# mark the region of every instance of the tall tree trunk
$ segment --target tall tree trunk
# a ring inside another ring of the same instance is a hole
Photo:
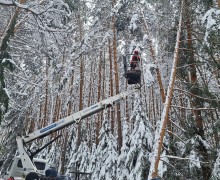
[[[0,106],[4,107],[5,108],[0,108],[0,122],[1,122],[4,112],[5,114],[8,110],[9,104],[9,97],[4,88],[6,88],[4,73],[5,75],[5,67],[2,62],[4,58],[10,58],[10,56],[8,50],[8,44],[12,36],[14,35],[15,31],[15,27],[18,15],[19,15],[20,9],[21,8],[16,8],[14,13],[13,13],[11,18],[8,23],[0,39],[0,93]],[[19,2],[22,4],[26,2],[26,0],[20,0]],[[13,69],[12,67],[11,70]]]
[[[110,97],[114,96],[113,95],[113,74],[112,76],[113,69],[112,56],[112,52],[111,43],[110,39],[108,40],[109,54],[110,70],[110,83],[109,81],[110,85]],[[114,116],[114,110],[113,112],[114,107],[111,107],[110,110],[110,115],[111,127],[111,131],[113,135],[114,133],[114,127],[115,123]]]
[[[153,149],[154,155],[152,159],[151,165],[150,168],[150,174],[148,179],[150,179],[158,177],[158,167],[160,159],[160,155],[162,150],[163,140],[165,135],[167,122],[170,108],[172,99],[174,83],[175,81],[177,65],[178,59],[180,34],[181,33],[182,17],[183,6],[183,2],[182,2],[180,15],[178,29],[176,41],[175,50],[174,54],[173,65],[170,78],[169,84],[166,97],[165,104],[161,118],[160,127],[157,129],[155,137],[159,137],[155,139],[155,144]]]
[[[62,144],[61,162],[60,171],[62,175],[65,174],[65,164],[66,160],[67,148],[68,139],[69,135],[69,131],[68,128],[66,128],[63,130],[64,136],[64,138],[62,143],[63,145]],[[72,76],[70,80],[69,87],[69,95],[72,96],[73,94],[73,90],[72,85],[74,80],[74,76]],[[72,111],[72,101],[69,101],[68,104],[67,112],[67,116],[70,116]]]
[[[115,82],[116,94],[119,94],[119,74],[118,70],[117,55],[117,42],[115,22],[115,17],[113,17],[112,20],[113,37],[113,49],[114,57],[113,55],[114,61],[114,68]],[[117,126],[118,140],[119,152],[122,146],[122,135],[121,118],[120,109],[120,105],[119,102],[116,106],[117,122]]]
[[[190,67],[190,79],[192,86],[191,90],[190,90],[193,95],[199,96],[198,92],[198,88],[199,86],[197,80],[197,74],[195,62],[193,47],[192,38],[192,32],[190,15],[188,11],[189,7],[186,8],[187,32],[187,49],[189,49],[192,51],[189,51]],[[196,134],[197,134],[203,138],[201,139],[205,139],[204,135],[204,131],[202,115],[202,111],[197,109],[201,106],[199,105],[197,97],[193,96],[191,96],[191,98],[193,109],[193,113],[195,120],[196,127],[197,129]],[[209,162],[209,156],[206,148],[204,144],[200,140],[198,150],[199,150],[204,162]],[[203,175],[204,180],[208,180],[210,178],[211,174],[211,169],[208,164],[204,163],[201,164]]]
[[[93,73],[93,63],[91,63],[90,76],[89,85],[89,89],[88,102],[87,106],[88,108],[91,104],[92,91],[93,79],[94,79],[93,76],[94,76]],[[91,147],[92,145],[92,136],[91,136],[92,134],[91,123],[90,119],[92,118],[88,117],[86,122],[87,132],[88,146]]]
[[[158,63],[157,57],[155,51],[151,35],[149,31],[148,25],[146,21],[144,19],[144,27],[145,31],[149,38],[150,42],[149,46],[152,58],[153,58],[155,64],[157,65]],[[162,98],[162,102],[165,103],[165,91],[163,87],[161,75],[159,68],[156,68],[157,80],[159,85],[161,98]],[[173,138],[173,134],[171,132],[171,123],[169,119],[168,118],[168,122],[169,134],[170,138]],[[142,10],[141,12],[144,18],[144,14]]]
[[[103,52],[102,63],[102,78],[103,76],[102,83],[102,99],[105,99],[106,95],[105,97],[106,85],[106,58],[105,51]]]
[[[129,117],[129,108],[128,97],[126,97],[126,99],[125,103],[126,103],[125,107],[126,119],[129,124],[130,115]],[[126,90],[128,87],[128,83],[126,80]]]
[[[185,128],[185,124],[186,110],[183,108],[181,108],[180,111],[180,123],[181,127]],[[182,90],[180,90],[179,96],[180,102],[180,106],[183,107],[184,107],[185,103],[184,105],[184,98],[186,98]],[[181,85],[180,86],[181,88]]]
[[[79,106],[79,110],[82,110],[83,108],[83,93],[84,77],[84,71],[83,73],[84,67],[83,58],[81,58],[80,71],[80,99]],[[81,137],[82,139],[81,134],[81,121],[79,121],[78,126],[77,141],[76,146],[77,144],[77,148],[80,146],[81,142]]]
[[[79,110],[82,110],[83,108],[83,94],[84,78],[84,60],[82,56],[80,58],[80,95]],[[81,141],[81,121],[79,121],[78,125],[77,140],[76,145],[78,150],[79,145],[80,147]],[[80,41],[82,41],[83,33],[83,27],[81,17],[79,14],[77,18],[79,28],[80,36]]]
[[[151,88],[152,102],[151,100],[152,106],[152,107],[151,111],[153,115],[153,121],[156,122],[156,114],[155,110],[156,112],[155,103],[155,99],[154,90],[155,89]]]
[[[61,175],[64,175],[65,173],[65,167],[66,157],[67,145],[68,139],[69,135],[68,137],[68,131],[66,127],[66,130],[62,144],[62,146],[61,151],[62,149],[61,158],[61,164],[60,168],[61,166],[60,171]]]
[[[105,95],[106,93],[105,94],[106,90],[106,74],[105,76],[106,70],[106,63],[105,54],[105,50],[102,54],[101,58],[102,60],[102,100],[105,99]],[[103,123],[103,119],[104,111],[101,111],[101,125]]]
[[[101,88],[102,72],[102,62],[101,53],[100,51],[99,66],[99,70],[98,75],[99,73],[98,86],[98,102],[100,102],[101,96]],[[96,120],[97,121],[96,124],[96,144],[98,147],[99,139],[99,133],[101,125],[101,116],[99,113]]]
[[[47,57],[46,64],[46,73],[45,71],[46,76],[45,89],[45,97],[44,112],[43,123],[43,127],[45,127],[48,122],[47,121],[48,117],[47,119],[48,115],[47,117],[48,113],[48,72],[49,66],[50,62],[49,64],[49,60]]]
[[[214,137],[214,143],[212,143],[216,145],[215,146],[217,149],[219,146],[219,142],[220,138],[219,140],[218,130],[215,128],[213,130],[214,135],[213,139]],[[217,122],[217,118],[214,117],[214,113],[216,112],[211,112],[210,110],[209,115],[211,118],[212,127],[216,127],[215,126],[215,122]]]
[[[150,41],[149,47],[150,49],[151,55],[153,59],[155,64],[157,65],[158,63],[155,51],[154,46],[152,43],[152,38],[150,33],[148,29],[149,29],[146,21],[144,19],[144,28],[147,35]],[[160,72],[159,68],[157,68],[156,71],[158,83],[160,88],[160,92],[163,103],[165,102],[165,94],[163,86]],[[142,10],[141,12],[144,18],[144,14]]]

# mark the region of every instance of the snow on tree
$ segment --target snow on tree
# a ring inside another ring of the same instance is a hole
[[[11,6],[13,8],[6,7],[11,10],[11,15],[5,15],[9,22],[14,22],[7,24],[0,40],[0,44],[5,46],[4,50],[11,54],[9,59],[9,57],[3,61],[5,65],[13,64],[16,67],[12,73],[4,68],[4,76],[7,88],[7,92],[10,97],[9,106],[10,110],[5,116],[2,126],[6,125],[7,133],[4,132],[1,143],[5,145],[13,151],[9,153],[15,154],[16,146],[15,137],[18,135],[24,135],[42,127],[54,120],[53,115],[54,103],[52,99],[50,108],[48,108],[48,101],[44,104],[45,100],[48,95],[45,91],[45,85],[48,81],[54,79],[48,76],[48,74],[52,76],[56,73],[53,73],[55,60],[61,60],[63,47],[67,33],[60,32],[65,29],[67,24],[68,8],[64,2],[59,0],[49,4],[49,1],[45,1],[41,5],[37,6],[38,1],[32,2],[32,5],[28,4],[17,4],[17,1],[6,1],[12,3],[11,5],[5,5],[6,0],[0,2],[1,6]],[[24,10],[28,6],[34,10],[41,10],[44,6],[49,8],[40,14],[28,13]],[[7,168],[7,164],[12,159],[6,154],[4,154],[5,164],[3,171]],[[45,80],[45,67],[51,66],[50,72],[49,71]],[[46,91],[54,91],[53,83],[50,83],[50,90],[47,89]],[[42,104],[45,108],[44,119],[42,115]],[[11,137],[15,140],[12,141],[4,141],[5,138],[10,139]],[[22,8],[15,8],[12,6],[21,7]],[[15,37],[10,35],[15,34]],[[3,49],[1,47],[1,54]]]
[[[92,175],[92,180],[98,180],[96,179],[105,180],[112,179],[116,179],[117,175],[117,161],[118,157],[117,146],[117,141],[113,135],[111,133],[108,121],[105,114],[104,119],[102,125],[102,127],[100,133],[100,141],[95,154],[96,158],[96,165],[94,171]]]
[[[128,124],[127,121],[124,121],[123,126],[123,142],[120,155],[119,156],[117,162],[117,178],[118,180],[122,180],[127,179],[128,173],[129,175],[129,171],[128,169],[125,165],[126,160],[127,158],[127,154],[129,150],[129,137],[130,137]]]
[[[220,152],[219,150],[217,158],[214,164],[214,167],[212,173],[211,180],[216,180],[220,179]]]
[[[168,116],[172,99],[173,93],[174,84],[176,75],[177,63],[178,61],[179,45],[180,34],[182,29],[181,26],[183,10],[183,7],[184,5],[182,1],[181,8],[179,22],[176,40],[175,47],[174,55],[173,60],[171,73],[170,77],[169,84],[167,91],[166,99],[164,105],[163,111],[161,117],[161,121],[159,121],[159,125],[156,130],[155,135],[154,145],[153,150],[153,157],[151,163],[150,170],[150,174],[148,177],[148,179],[155,178],[158,176],[158,167],[162,150],[162,145],[164,140],[166,127],[168,119]]]
[[[152,85],[155,81],[155,79],[153,75],[152,74],[153,69],[157,68],[155,64],[143,64],[143,72],[144,82],[146,85],[146,87],[148,87]]]
[[[125,165],[128,169],[129,173],[126,178],[130,180],[140,179],[138,180],[146,179],[149,167],[149,160],[148,162],[149,154],[149,150],[150,152],[153,146],[152,144],[153,140],[152,131],[149,120],[148,119],[141,106],[142,106],[141,99],[139,94],[135,94],[135,105],[132,117],[130,117],[134,119],[134,127],[130,136],[129,141],[129,151],[128,149]]]
[[[11,58],[5,58],[0,65],[10,64],[16,67],[14,71],[8,71],[3,65],[6,87],[1,90],[0,97],[6,94],[10,97],[9,111],[3,118],[4,120],[1,125],[0,142],[2,149],[1,157],[7,159],[3,165],[5,170],[16,149],[15,137],[19,134],[27,134],[48,124],[79,110],[79,97],[80,81],[84,78],[82,105],[86,106],[97,102],[97,89],[100,88],[99,95],[100,99],[115,94],[114,83],[114,76],[116,72],[111,64],[113,60],[113,55],[119,52],[118,57],[114,59],[118,66],[121,61],[120,54],[133,53],[133,49],[138,49],[141,53],[144,82],[141,87],[142,99],[141,112],[137,112],[137,103],[135,99],[135,111],[131,122],[123,124],[122,148],[118,149],[116,145],[118,122],[114,115],[116,111],[113,107],[109,113],[111,121],[111,135],[103,123],[102,129],[97,127],[96,115],[88,118],[86,122],[82,122],[82,143],[78,151],[74,148],[76,135],[73,128],[65,129],[65,137],[68,137],[67,148],[63,146],[62,140],[58,140],[42,151],[37,157],[47,156],[54,165],[70,172],[71,162],[76,164],[76,159],[81,160],[79,167],[82,171],[93,172],[93,179],[112,179],[111,175],[120,180],[139,178],[148,174],[149,160],[155,157],[154,150],[151,155],[145,147],[148,142],[144,131],[152,128],[147,125],[160,126],[159,117],[163,118],[162,110],[165,105],[165,92],[170,92],[167,87],[172,64],[172,58],[176,39],[179,13],[180,1],[143,1],[137,2],[128,0],[108,1],[104,0],[86,1],[56,0],[34,1],[27,1],[23,4],[19,3],[23,1],[0,0],[1,17],[0,22],[0,45],[5,36],[15,10],[19,9],[14,31],[15,36],[11,38],[8,45]],[[199,179],[207,177],[201,173],[206,165],[213,167],[212,178],[219,179],[218,169],[219,161],[219,101],[219,10],[214,5],[214,1],[186,0],[184,10],[181,37],[179,41],[182,45],[178,48],[180,52],[177,73],[172,104],[169,110],[168,128],[163,128],[169,131],[165,136],[165,141],[162,145],[164,151],[158,155],[159,160],[158,169],[160,176],[165,171],[164,178],[179,179],[179,173],[193,179]],[[120,114],[130,120],[134,104],[133,97],[128,97],[125,103],[120,103]],[[199,136],[195,126],[196,120],[193,116],[194,111],[201,112],[198,117],[202,118],[203,129],[202,127],[203,136]],[[120,91],[129,88],[123,75],[121,63],[118,85]],[[35,142],[30,145],[33,149],[39,145],[44,144],[53,136]],[[100,142],[96,148],[94,144],[96,128],[98,133],[101,129]],[[84,62],[84,72],[80,73],[79,62],[82,58]],[[190,73],[195,70],[197,78],[191,83]],[[151,70],[155,63],[156,67],[157,82]],[[203,148],[208,151],[204,155],[198,150]],[[193,99],[198,102],[196,106],[191,104]],[[192,46],[187,46],[188,41],[192,41]],[[113,46],[113,29],[115,37]],[[113,47],[118,50],[113,53]],[[149,121],[143,111],[146,111]],[[149,149],[153,146],[150,142]],[[165,157],[170,157],[169,162]],[[159,141],[157,135],[155,141]],[[209,142],[210,147],[205,145]],[[190,55],[194,53],[194,58]]]
[[[88,170],[90,162],[91,157],[90,150],[86,142],[82,142],[79,147],[74,154],[71,155],[71,159],[70,160],[67,168],[68,168],[67,174],[73,174],[70,176],[74,176],[72,178],[77,176],[81,177],[79,178],[82,179],[86,176],[80,175],[78,175],[75,173],[72,172],[83,172],[87,173],[89,172]]]
[[[202,23],[204,24],[206,31],[204,39],[204,42],[208,45],[206,46],[210,46],[210,43],[212,43],[211,35],[212,36],[214,35],[211,33],[218,33],[218,32],[220,29],[220,10],[216,8],[212,8],[208,10],[205,14],[202,19]]]
[[[87,170],[88,172],[93,174],[94,170],[95,172],[96,166],[96,162],[97,164],[96,159],[97,161],[96,152],[96,145],[97,144],[93,143],[90,148],[90,160]]]
[[[129,28],[132,32],[133,31],[137,28],[136,22],[138,19],[138,14],[134,13],[136,14],[133,14],[133,15],[130,22]]]

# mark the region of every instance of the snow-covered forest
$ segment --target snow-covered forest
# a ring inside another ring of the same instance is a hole
[[[123,57],[127,55],[128,64],[134,51],[138,50],[141,60],[141,86],[140,90],[128,96],[113,106],[90,116],[52,134],[29,143],[28,147],[32,150],[42,146],[58,135],[63,134],[57,140],[37,154],[37,158],[45,158],[56,167],[59,173],[69,175],[75,180],[76,171],[85,172],[78,177],[83,180],[150,180],[154,178],[169,180],[220,180],[220,174],[220,0],[70,0],[0,0],[0,145],[1,175],[5,173],[13,157],[17,152],[16,136],[26,135],[112,96],[133,88],[136,85],[129,85],[124,75]]]

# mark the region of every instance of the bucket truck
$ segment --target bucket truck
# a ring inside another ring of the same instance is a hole
[[[112,106],[121,100],[125,99],[129,95],[134,93],[138,91],[140,87],[136,85],[133,89],[126,91],[97,103],[80,111],[73,114],[69,116],[59,120],[36,131],[27,135],[21,136],[17,136],[16,138],[18,149],[19,156],[15,156],[12,161],[12,162],[8,168],[6,174],[4,177],[5,180],[11,176],[16,177],[25,177],[26,180],[41,179],[41,177],[45,177],[45,171],[49,166],[47,160],[34,158],[34,156],[46,147],[56,140],[59,136],[55,138],[48,143],[42,147],[33,152],[29,149],[26,145],[34,140],[45,137],[74,123],[77,123],[83,119],[100,111],[104,109]]]

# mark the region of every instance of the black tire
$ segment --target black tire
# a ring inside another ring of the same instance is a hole
[[[38,174],[34,172],[29,172],[31,173],[28,173],[25,179],[26,180],[39,180],[39,178]]]

